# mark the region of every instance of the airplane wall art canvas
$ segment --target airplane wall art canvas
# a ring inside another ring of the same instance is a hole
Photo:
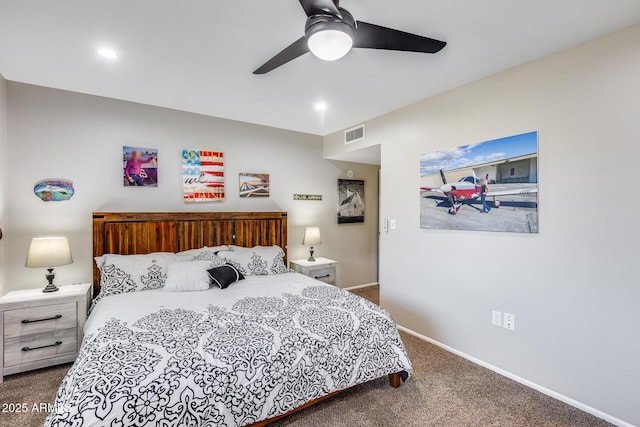
[[[424,229],[436,229],[534,233],[538,233],[538,132],[522,134],[420,155],[420,226]]]

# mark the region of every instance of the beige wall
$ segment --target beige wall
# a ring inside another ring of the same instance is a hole
[[[32,236],[58,234],[70,236],[75,261],[73,265],[58,268],[57,281],[62,284],[91,280],[91,212],[103,210],[116,211],[236,211],[283,210],[289,212],[289,259],[308,257],[307,248],[301,245],[304,227],[310,225],[321,226],[323,245],[317,248],[318,255],[334,258],[340,262],[338,274],[339,285],[345,287],[377,281],[377,167],[322,160],[320,137],[98,97],[8,82],[8,154],[11,192],[7,200],[11,229],[8,271],[9,289],[28,288],[43,285],[43,271],[23,268],[29,240]],[[224,150],[227,200],[220,204],[185,205],[181,199],[181,151],[184,147]],[[127,188],[122,185],[122,145],[159,148],[159,188]],[[348,169],[367,182],[367,223],[359,226],[337,226],[336,221],[337,197],[337,179],[345,176]],[[68,178],[75,182],[76,194],[69,202],[42,202],[32,194],[34,182],[45,178]],[[238,175],[241,171],[270,173],[271,196],[268,200],[240,199],[238,195]],[[323,194],[323,202],[293,201],[293,193]]]
[[[640,253],[640,232],[637,163],[640,153],[640,25],[404,108],[367,122],[367,145],[382,145],[381,218],[396,218],[398,230],[381,235],[380,283],[382,304],[399,324],[617,418],[640,426],[640,364],[637,359],[640,352],[640,289],[637,266]],[[539,235],[427,230],[419,229],[419,154],[531,131],[539,130]],[[516,314],[516,332],[491,326],[491,313],[492,309]],[[339,152],[342,132],[325,137],[325,154]]]
[[[7,181],[8,177],[7,172],[7,151],[6,128],[6,82],[0,73],[0,227],[5,235],[8,230],[7,193]],[[5,236],[0,242],[0,295],[2,295],[6,287],[7,271],[7,240]]]

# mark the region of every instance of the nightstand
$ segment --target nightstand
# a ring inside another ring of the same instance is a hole
[[[78,285],[61,286],[57,292],[43,293],[42,288],[14,291],[8,293],[0,299],[0,329],[2,336],[0,343],[0,382],[7,375],[74,361],[78,353],[83,337],[83,329],[91,299],[91,284],[80,284]]]
[[[336,277],[337,261],[325,258],[318,257],[314,262],[306,260],[300,260],[290,261],[290,268],[297,272],[332,285],[336,285]]]

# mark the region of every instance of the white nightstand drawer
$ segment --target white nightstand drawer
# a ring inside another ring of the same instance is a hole
[[[331,267],[332,268],[324,268],[314,269],[309,272],[309,276],[317,280],[319,280],[329,284],[336,284],[336,273],[335,268]]]
[[[319,257],[315,261],[299,260],[290,261],[290,268],[299,273],[332,285],[337,285],[337,276],[336,272],[337,268],[337,262],[333,260]]]
[[[4,339],[33,334],[62,330],[76,327],[77,323],[77,310],[75,302],[40,306],[11,310],[4,311]]]
[[[5,339],[4,344],[4,365],[8,367],[67,354],[74,354],[77,350],[77,327],[64,330],[60,330],[53,332],[47,332]]]
[[[0,340],[0,384],[7,375],[74,361],[83,339],[83,329],[91,296],[91,283],[61,286],[57,292],[43,293],[41,288],[10,291],[0,298],[0,332],[3,336]]]

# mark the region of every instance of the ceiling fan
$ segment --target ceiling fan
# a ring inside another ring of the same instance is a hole
[[[309,52],[313,53],[317,57],[326,61],[332,61],[342,58],[353,48],[379,49],[426,53],[436,53],[445,47],[446,42],[425,37],[356,20],[349,12],[339,6],[339,0],[299,0],[307,16],[304,36],[299,39],[272,58],[254,72],[254,74],[265,74]]]

